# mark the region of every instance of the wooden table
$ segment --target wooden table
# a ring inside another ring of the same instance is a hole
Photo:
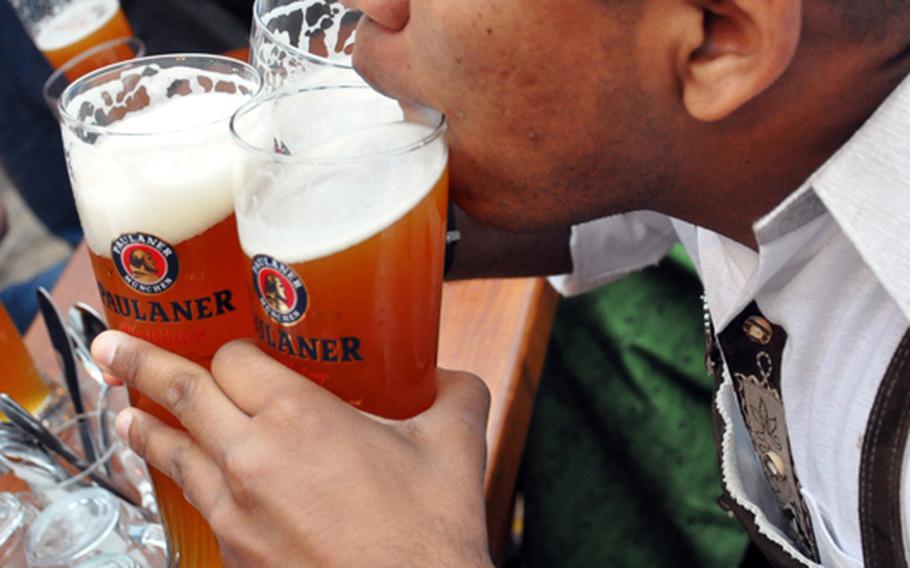
[[[492,394],[492,404],[487,435],[488,447],[488,465],[485,484],[490,541],[494,558],[501,559],[508,547],[515,483],[556,305],[556,294],[544,279],[501,279],[446,283],[443,294],[439,363],[443,367],[471,371],[485,380]],[[75,252],[53,292],[57,306],[64,310],[75,301],[84,301],[101,310],[100,300],[91,270],[87,249],[83,243]],[[39,367],[56,376],[56,361],[40,314],[26,335],[26,342]]]

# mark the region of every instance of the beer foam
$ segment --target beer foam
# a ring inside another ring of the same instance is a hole
[[[229,135],[228,118],[248,97],[243,94],[212,93],[175,97],[165,102],[131,114],[108,127],[113,135],[101,134],[94,144],[87,144],[64,127],[63,132],[74,193],[87,244],[94,253],[110,257],[110,242],[123,233],[142,232],[152,234],[174,245],[198,234],[224,219],[232,212],[232,163],[240,153]]]
[[[386,229],[415,207],[430,191],[443,174],[448,159],[445,145],[441,137],[408,154],[387,155],[378,159],[360,160],[344,165],[313,165],[284,163],[272,170],[261,168],[254,162],[244,164],[238,171],[244,185],[237,203],[237,217],[242,247],[247,255],[266,254],[286,263],[297,263],[328,256],[362,242]],[[429,135],[433,129],[419,124],[397,122],[349,134],[307,150],[306,159],[330,158],[339,155],[362,156],[404,147]]]
[[[113,18],[119,7],[119,0],[79,0],[66,4],[61,11],[44,19],[40,23],[34,39],[36,46],[43,51],[50,51],[68,46],[88,36],[100,28]]]

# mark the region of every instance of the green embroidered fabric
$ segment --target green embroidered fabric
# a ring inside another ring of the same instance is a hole
[[[712,381],[705,369],[700,282],[686,253],[678,245],[659,265],[634,273],[589,294],[560,302],[530,429],[520,482],[525,501],[524,537],[517,565],[530,567],[653,566],[731,567],[739,565],[748,543],[744,531],[715,504],[721,490],[711,425]]]

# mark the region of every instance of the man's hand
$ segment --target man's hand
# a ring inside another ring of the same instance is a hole
[[[438,371],[438,398],[431,409],[407,421],[387,421],[366,415],[268,357],[251,344],[240,340],[224,346],[214,357],[211,373],[191,362],[119,332],[105,332],[94,343],[91,350],[113,382],[123,382],[138,389],[173,413],[186,426],[188,433],[171,428],[149,414],[133,408],[122,411],[115,424],[119,435],[154,467],[173,478],[212,527],[219,540],[225,562],[233,566],[489,566],[484,510],[485,429],[489,403],[488,391],[478,377],[462,372]]]

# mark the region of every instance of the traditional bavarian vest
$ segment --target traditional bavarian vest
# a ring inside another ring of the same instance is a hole
[[[736,392],[738,405],[755,452],[778,506],[796,555],[768,537],[767,532],[760,530],[755,515],[737,502],[726,483],[718,504],[738,519],[752,539],[774,566],[809,566],[820,561],[812,521],[800,491],[800,484],[793,465],[781,393],[780,372],[781,355],[787,336],[785,330],[767,319],[753,301],[719,333],[715,333],[709,313],[705,308],[706,362],[715,379],[718,390],[725,381],[724,367]],[[879,386],[864,435],[859,480],[859,512],[864,562],[870,568],[907,566],[907,555],[904,547],[900,492],[902,472],[910,427],[910,329],[902,339]],[[714,405],[714,423],[719,459],[723,460],[721,446],[727,425]]]

